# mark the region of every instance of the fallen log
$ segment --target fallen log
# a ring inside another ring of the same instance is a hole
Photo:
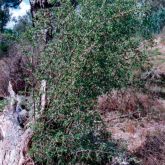
[[[25,127],[21,127],[21,126],[18,120],[18,113],[16,110],[16,105],[18,101],[17,99],[18,97],[14,92],[10,83],[9,84],[9,88],[8,88],[10,95],[10,105],[6,106],[3,112],[0,116],[0,165],[34,165],[33,161],[28,154],[29,146],[31,139],[33,135],[33,128],[28,126],[28,123],[33,124],[31,125],[35,124],[35,119],[31,117],[28,120]],[[41,101],[40,105],[41,111],[38,116],[41,115],[44,109],[46,102],[46,82],[42,80],[41,87]]]

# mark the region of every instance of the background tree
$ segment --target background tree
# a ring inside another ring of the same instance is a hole
[[[150,35],[150,33],[154,34],[155,33],[160,33],[165,24],[165,1],[163,0],[146,0],[142,1],[142,4],[145,5],[151,9],[149,10],[148,10],[146,19],[144,20],[145,28],[146,26],[145,31],[146,32]]]
[[[4,54],[5,56],[8,50],[8,46],[10,45],[10,36],[9,38],[10,34],[12,39],[12,31],[8,30],[7,29],[4,35],[4,33],[5,27],[7,23],[10,19],[10,15],[9,10],[10,7],[18,7],[18,5],[22,2],[19,0],[0,0],[0,57],[4,56]]]
[[[3,32],[4,30],[4,28],[6,24],[9,20],[10,17],[9,10],[10,7],[16,7],[22,2],[19,0],[0,0],[0,32]]]
[[[27,14],[23,16],[18,18],[18,21],[17,19],[13,28],[13,31],[18,34],[20,34],[24,32],[29,28],[31,28],[32,24],[32,21],[31,14],[29,11]]]
[[[0,31],[3,32],[4,31],[4,27],[9,20],[10,16],[9,13],[9,9],[5,7],[2,8],[4,9],[0,9]]]

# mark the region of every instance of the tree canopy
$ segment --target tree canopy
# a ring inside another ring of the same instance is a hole
[[[0,0],[0,31],[3,32],[4,30],[5,25],[6,25],[10,18],[9,9],[11,7],[17,7],[20,3],[22,1],[18,0]]]

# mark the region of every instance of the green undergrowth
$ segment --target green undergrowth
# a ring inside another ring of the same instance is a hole
[[[0,112],[2,112],[3,111],[5,106],[6,106],[6,101],[2,100],[0,100]]]

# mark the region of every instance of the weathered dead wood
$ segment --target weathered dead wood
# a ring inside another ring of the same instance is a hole
[[[21,127],[17,119],[17,115],[15,102],[14,101],[17,97],[12,88],[11,84],[9,82],[9,88],[8,88],[10,95],[10,105],[6,106],[3,112],[0,116],[0,165],[34,165],[33,161],[28,154],[29,146],[29,144],[33,135],[33,131],[32,127],[25,126],[24,128]],[[46,102],[46,81],[42,81],[41,90],[41,99],[40,97],[41,103],[41,110],[43,113]],[[35,122],[33,118],[32,118],[28,121],[32,124],[36,123]]]
[[[41,100],[40,101],[40,115],[42,115],[45,109],[46,104],[47,100],[46,91],[46,81],[44,80],[41,81],[40,95]]]
[[[0,120],[1,136],[2,137],[0,141],[0,164],[3,165],[23,165],[26,161],[26,165],[32,165],[34,164],[33,161],[29,161],[29,156],[27,153],[28,149],[28,145],[32,137],[33,133],[33,132],[31,128],[29,128],[25,130],[20,127],[16,118],[14,114],[14,109],[11,109],[11,107],[6,107],[5,111],[4,111],[3,115],[0,116]]]

